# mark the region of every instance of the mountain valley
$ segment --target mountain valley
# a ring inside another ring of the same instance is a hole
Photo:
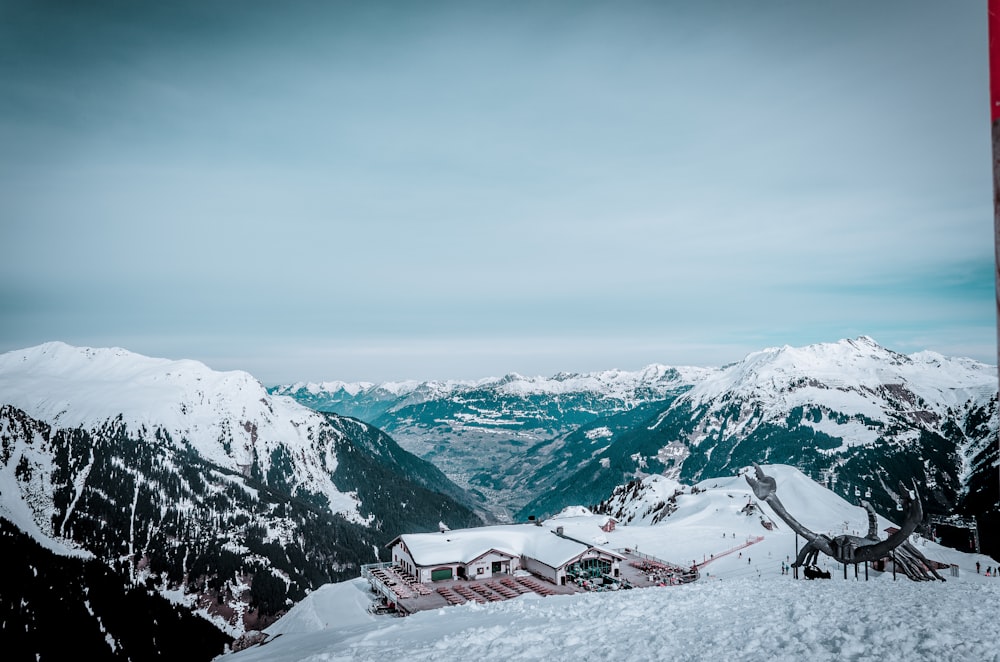
[[[928,511],[936,516],[994,513],[988,495],[997,493],[997,440],[999,425],[996,367],[926,351],[908,356],[893,352],[865,336],[833,343],[765,349],[721,369],[650,367],[635,373],[617,371],[542,379],[516,376],[465,383],[343,384],[298,384],[272,388],[318,409],[356,415],[377,414],[373,422],[417,455],[432,461],[502,519],[520,520],[552,514],[571,504],[597,504],[618,485],[654,473],[689,481],[731,473],[756,461],[788,463],[845,496],[866,495],[883,513],[893,510],[899,480],[927,486]]]
[[[15,614],[4,623],[4,637],[38,650],[34,632],[57,614],[79,614],[79,645],[112,650],[114,659],[145,657],[149,641],[176,641],[177,630],[191,631],[190,648],[158,644],[160,653],[208,660],[247,632],[261,630],[320,586],[357,577],[362,564],[386,559],[385,545],[399,534],[550,517],[570,506],[588,506],[619,518],[654,525],[670,517],[676,484],[732,477],[753,462],[788,465],[851,503],[865,496],[886,519],[893,519],[900,482],[919,485],[928,518],[958,516],[978,522],[983,551],[1000,557],[997,465],[998,412],[996,367],[928,352],[904,356],[863,337],[818,345],[764,349],[723,368],[650,366],[642,370],[426,383],[263,385],[244,371],[216,372],[197,362],[148,358],[119,348],[95,349],[52,343],[0,355],[0,532],[14,559],[3,603]],[[54,586],[66,587],[58,602],[50,599]]]

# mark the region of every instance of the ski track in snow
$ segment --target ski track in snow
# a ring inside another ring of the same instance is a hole
[[[136,519],[135,515],[140,489],[140,481],[136,479],[133,498],[130,511],[129,550],[129,558],[135,558],[135,523]],[[129,563],[131,581],[135,584],[135,564]]]
[[[83,492],[84,487],[95,460],[93,446],[89,450],[89,459],[87,464],[74,479],[74,496],[72,501],[68,507],[65,515],[60,525],[57,535],[62,535],[66,525],[73,513],[77,503]]]

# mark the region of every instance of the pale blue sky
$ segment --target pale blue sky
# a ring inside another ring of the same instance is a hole
[[[896,351],[934,350],[996,363],[985,0],[950,2],[476,2],[56,2],[0,2],[0,352],[54,340],[204,361],[216,369],[244,368],[264,381],[460,378],[640,367],[649,363],[722,365],[766,346],[820,342],[866,334]]]

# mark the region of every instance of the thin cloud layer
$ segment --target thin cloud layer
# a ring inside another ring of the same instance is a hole
[[[10,9],[0,31],[0,241],[9,248],[0,266],[1,351],[58,339],[77,344],[120,345],[148,354],[200,358],[216,368],[246,368],[265,380],[476,377],[514,370],[531,373],[667,364],[723,364],[763,346],[827,341],[866,333],[900,352],[928,348],[995,362],[985,6],[894,3],[791,7],[786,3],[658,3],[498,6],[464,3],[275,6],[252,3],[109,3],[76,9],[37,4]]]

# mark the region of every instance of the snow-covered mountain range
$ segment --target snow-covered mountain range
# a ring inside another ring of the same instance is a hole
[[[590,424],[621,414],[624,421],[642,415],[648,405],[670,400],[719,370],[708,368],[651,365],[639,371],[611,370],[586,374],[560,373],[550,378],[509,375],[472,381],[367,383],[299,383],[270,388],[270,393],[287,395],[312,408],[360,418],[388,432],[403,448],[433,462],[457,483],[478,496],[478,504],[493,511],[500,519],[509,520],[545,483],[539,483],[534,464],[557,457],[563,438]],[[589,432],[583,443],[592,451],[612,432],[605,426]]]
[[[688,483],[727,480],[752,461],[791,465],[848,500],[864,493],[882,515],[893,515],[898,480],[918,482],[929,514],[957,513],[979,519],[985,549],[996,549],[997,511],[997,368],[928,352],[904,356],[863,337],[832,343],[762,350],[723,368],[676,368],[654,365],[637,372],[614,371],[533,379],[515,375],[472,382],[298,385],[268,389],[243,371],[216,372],[197,362],[154,359],[119,349],[75,348],[58,342],[0,355],[0,536],[14,557],[1,607],[14,615],[3,627],[46,639],[45,624],[74,604],[78,638],[112,649],[119,658],[135,657],[149,641],[176,640],[177,629],[198,630],[185,618],[198,613],[231,638],[263,625],[322,584],[356,576],[359,564],[377,559],[385,543],[400,533],[478,525],[487,506],[503,520],[549,515],[570,506],[594,504],[631,522],[660,525],[673,518]],[[217,630],[187,639],[193,649],[170,648],[171,655],[196,658],[220,644]]]
[[[54,555],[98,559],[128,586],[142,585],[207,618],[232,636],[261,625],[324,582],[356,576],[359,564],[376,560],[382,546],[400,532],[430,530],[443,520],[454,526],[476,525],[483,520],[454,498],[469,499],[434,466],[403,451],[384,433],[358,420],[316,412],[288,398],[269,395],[263,385],[245,372],[216,372],[197,362],[148,358],[120,349],[76,348],[58,342],[0,355],[0,514]],[[20,560],[34,567],[62,563],[34,556]],[[26,590],[45,590],[30,583]]]
[[[612,372],[530,379],[516,376],[465,383],[347,384],[301,384],[274,388],[318,409],[363,416],[391,434],[403,447],[434,462],[458,483],[480,494],[484,501],[503,506],[514,519],[548,514],[574,503],[597,503],[617,485],[648,474],[664,474],[687,480],[729,473],[756,460],[791,463],[844,494],[875,490],[874,503],[883,510],[892,508],[892,488],[901,478],[927,484],[931,513],[983,510],[973,502],[994,488],[998,429],[997,368],[965,358],[952,358],[928,351],[902,356],[865,336],[831,343],[764,349],[723,368],[676,368],[653,366],[638,372]]]
[[[608,439],[610,445],[564,478],[560,484],[527,507],[544,512],[558,507],[561,500],[589,502],[577,487],[582,484],[599,484],[591,494],[596,497],[625,478],[660,473],[690,480],[730,473],[753,462],[780,462],[794,465],[844,495],[873,490],[872,503],[884,511],[893,508],[893,485],[914,479],[926,486],[930,513],[953,512],[970,492],[973,476],[988,472],[995,460],[1000,414],[997,407],[997,368],[966,359],[951,359],[929,351],[905,356],[882,347],[868,337],[797,348],[785,347],[762,350],[709,376],[637,426]]]
[[[551,377],[527,377],[513,372],[500,378],[492,377],[474,380],[384,382],[384,383],[331,381],[318,383],[302,382],[271,388],[272,393],[294,396],[298,401],[310,401],[319,410],[325,405],[366,407],[373,412],[396,410],[431,400],[462,397],[480,390],[488,390],[500,395],[512,397],[536,395],[561,396],[588,393],[621,403],[626,407],[653,399],[659,399],[676,391],[679,386],[693,384],[716,372],[715,368],[685,367],[671,367],[653,364],[639,371],[608,370],[590,373],[560,373]],[[524,411],[520,415],[529,416],[532,411]],[[380,408],[373,403],[382,403]]]

